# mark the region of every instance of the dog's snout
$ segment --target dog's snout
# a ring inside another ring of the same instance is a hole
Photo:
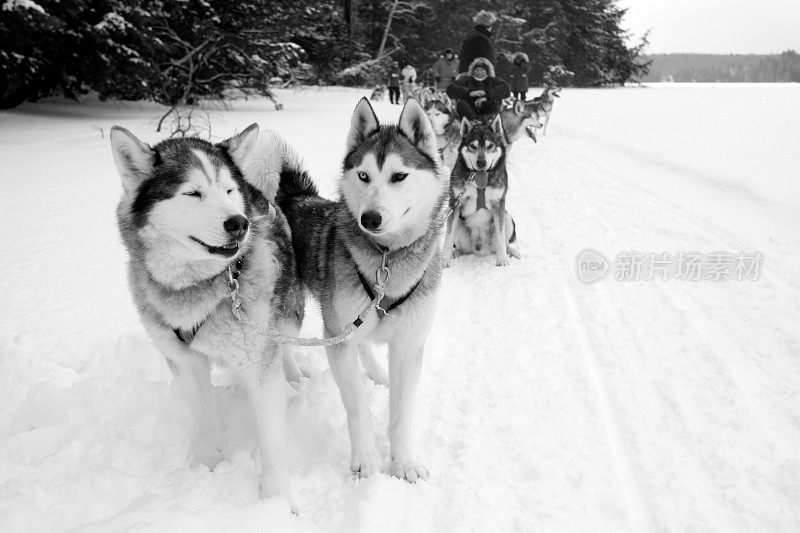
[[[485,169],[487,166],[487,161],[484,159],[478,159],[476,162],[476,166],[480,169]]]
[[[249,224],[247,218],[241,215],[236,215],[227,219],[223,224],[225,231],[232,237],[236,239],[242,239],[248,230]]]
[[[373,211],[365,211],[361,216],[361,223],[363,227],[371,231],[377,230],[380,226],[382,222],[382,218],[379,212]]]

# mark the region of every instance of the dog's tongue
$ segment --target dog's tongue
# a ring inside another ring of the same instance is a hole
[[[526,126],[525,130],[529,137],[535,142],[537,142],[537,140],[535,134],[535,128],[532,126]]]
[[[486,209],[485,196],[485,189],[488,183],[488,172],[485,170],[481,170],[476,173],[477,201],[476,209]]]

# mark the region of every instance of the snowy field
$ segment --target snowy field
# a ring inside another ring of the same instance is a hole
[[[322,350],[300,349],[296,355],[313,376],[288,391],[290,471],[300,517],[290,516],[286,501],[257,499],[259,467],[248,406],[225,372],[216,372],[217,392],[229,409],[229,458],[212,471],[191,461],[189,411],[171,385],[167,365],[147,340],[128,296],[123,252],[113,215],[121,188],[107,140],[110,126],[120,124],[152,143],[159,107],[144,103],[48,102],[0,113],[0,273],[0,531],[48,531],[799,531],[800,523],[800,85],[661,85],[613,90],[563,90],[547,134],[537,145],[525,138],[515,145],[509,158],[510,186],[508,208],[516,220],[522,259],[501,270],[488,258],[460,258],[445,272],[442,302],[428,345],[414,423],[419,458],[431,469],[430,480],[413,485],[381,474],[361,481],[349,478],[349,448],[344,411]],[[300,151],[323,192],[333,196],[351,113],[362,91],[332,88],[278,93],[286,109],[278,113],[265,101],[238,102],[212,115],[213,136],[220,140],[256,121],[281,133]],[[620,253],[761,253],[757,281],[616,280],[613,269],[605,280],[586,285],[576,277],[576,255],[591,247],[611,260]],[[383,453],[388,462],[388,391],[364,377]],[[384,102],[375,107],[382,120],[395,120],[400,108]],[[303,333],[318,335],[321,322],[313,310]]]

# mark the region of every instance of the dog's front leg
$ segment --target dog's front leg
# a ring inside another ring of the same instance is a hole
[[[329,363],[340,392],[347,416],[348,427],[351,444],[351,471],[360,477],[367,477],[381,470],[381,459],[376,446],[372,418],[361,381],[361,370],[358,362],[356,346],[349,341],[341,344],[326,347]]]
[[[247,391],[255,420],[262,468],[260,496],[265,499],[274,496],[285,496],[293,513],[297,515],[297,508],[291,495],[286,449],[286,385],[280,357],[276,348],[272,348],[272,358],[263,364],[252,364],[239,369],[238,373]]]
[[[505,230],[505,212],[504,201],[500,201],[492,207],[492,215],[494,227],[494,244],[496,256],[496,266],[507,266],[509,262],[507,247],[507,240]]]
[[[411,440],[411,422],[414,397],[419,379],[423,359],[424,343],[409,345],[395,341],[389,345],[390,403],[390,424],[389,428],[390,446],[392,459],[391,470],[392,475],[415,483],[419,479],[427,479],[428,474],[427,468],[415,460]]]
[[[206,356],[189,348],[186,344],[178,339],[173,331],[145,320],[144,327],[156,346],[165,357],[173,376],[173,381],[183,400],[190,406],[193,415],[194,433],[192,460],[204,464],[212,469],[219,463],[223,456],[222,444],[224,435],[223,417],[215,397],[210,375],[210,362]]]

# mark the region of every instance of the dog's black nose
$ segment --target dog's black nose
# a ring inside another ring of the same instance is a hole
[[[476,164],[477,168],[481,169],[485,169],[487,165],[487,162],[484,160],[477,159]]]
[[[382,222],[382,217],[378,212],[374,211],[365,211],[361,216],[361,222],[362,226],[371,231],[373,231],[379,228]]]
[[[225,220],[223,226],[230,236],[237,239],[242,239],[248,230],[249,224],[247,218],[241,215],[236,215]]]

